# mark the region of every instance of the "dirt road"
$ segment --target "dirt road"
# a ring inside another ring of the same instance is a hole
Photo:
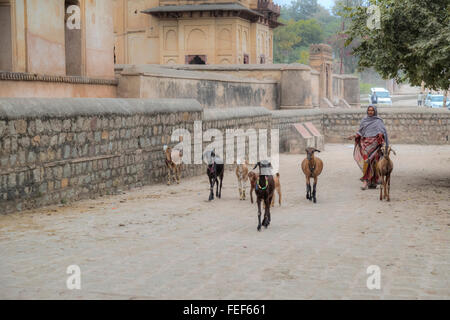
[[[269,228],[257,233],[256,206],[239,199],[236,178],[233,171],[226,171],[222,198],[209,203],[207,176],[186,179],[179,185],[154,185],[128,191],[123,194],[9,215],[0,217],[0,299],[297,299],[450,299],[450,146],[397,145],[391,188],[391,203],[378,201],[379,190],[360,190],[360,172],[352,157],[353,150],[351,145],[328,144],[325,151],[319,154],[325,165],[318,184],[317,205],[306,200],[304,178],[299,168],[302,155],[281,155],[280,160],[283,203],[272,210],[272,222]],[[68,265],[78,265],[81,270],[81,290],[67,290]],[[381,273],[381,289],[369,290],[366,285],[369,265],[379,266]]]

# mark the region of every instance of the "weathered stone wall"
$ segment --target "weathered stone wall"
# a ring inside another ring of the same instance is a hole
[[[394,144],[398,143],[435,144],[449,144],[450,128],[450,112],[446,110],[426,109],[413,108],[391,109],[383,108],[385,109],[379,109],[378,114],[384,121],[389,135],[390,143]],[[349,142],[345,138],[355,133],[359,128],[359,124],[361,120],[366,114],[366,110],[350,110],[325,110],[323,114],[323,122],[324,134],[327,142]]]
[[[202,118],[202,107],[195,100],[87,99],[0,99],[0,213],[10,212],[23,209],[91,197],[103,194],[113,193],[120,189],[130,188],[164,180],[166,176],[163,148],[163,144],[168,144],[173,129],[183,127],[192,130],[194,121]],[[198,174],[194,168],[183,172],[184,175]]]
[[[394,144],[398,143],[405,144],[413,143],[420,144],[449,144],[450,132],[450,112],[445,110],[410,108],[393,109],[389,108],[380,108],[378,114],[384,121],[388,132],[390,143]],[[339,109],[293,110],[282,110],[272,111],[272,127],[280,129],[280,152],[286,152],[285,143],[293,138],[293,134],[290,130],[291,124],[302,122],[312,122],[325,137],[327,143],[349,143],[347,137],[356,133],[359,128],[360,121],[367,114],[365,109]]]
[[[149,66],[132,66],[126,69],[121,73],[118,88],[118,96],[122,98],[189,98],[196,99],[204,108],[215,107],[233,107],[246,105],[257,106],[263,106],[269,109],[276,109],[278,106],[278,82],[271,80],[240,79],[229,75],[197,72],[171,69],[148,65]]]
[[[268,156],[270,156],[271,131],[270,130],[272,126],[272,115],[270,111],[264,108],[258,107],[238,107],[240,108],[224,109],[205,109],[203,116],[203,130],[205,131],[209,129],[218,129],[223,135],[224,146],[223,147],[223,159],[228,163],[237,161],[238,150],[248,156],[250,142],[248,137],[245,138],[245,149],[242,149],[243,146],[238,144],[238,139],[228,140],[226,134],[228,129],[242,129],[244,135],[251,132],[247,129],[254,129],[257,136],[265,129],[267,133],[267,144]],[[227,159],[227,154],[226,150],[229,143],[234,144],[234,160]],[[203,146],[205,147],[211,143],[203,141]],[[244,159],[239,159],[243,161]]]

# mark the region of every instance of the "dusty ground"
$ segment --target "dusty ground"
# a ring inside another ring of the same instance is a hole
[[[238,199],[237,182],[234,172],[226,171],[222,199],[208,202],[207,176],[188,179],[175,186],[156,185],[133,190],[123,194],[4,216],[0,216],[0,299],[298,299],[450,299],[450,146],[396,145],[395,169],[392,178],[390,203],[378,201],[379,190],[360,190],[360,172],[353,160],[351,145],[328,145],[320,155],[326,165],[318,185],[318,204],[306,201],[304,179],[298,168],[302,155],[280,155],[283,203],[272,210],[272,223],[268,229],[257,232],[256,206]],[[66,267],[75,264],[81,268],[81,290],[68,290],[66,286]],[[381,290],[369,290],[366,285],[368,265],[378,265],[381,270]]]

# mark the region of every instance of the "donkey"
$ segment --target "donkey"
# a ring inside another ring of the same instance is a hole
[[[171,175],[171,171],[173,175],[178,185],[180,181],[180,174],[182,163],[182,158],[183,154],[182,150],[172,149],[173,148],[166,146],[168,145],[164,145],[163,149],[165,153],[165,163],[168,170],[167,183],[167,185],[170,185]]]
[[[258,223],[257,230],[260,231],[262,224],[266,229],[270,224],[271,219],[270,210],[273,196],[274,196],[275,185],[273,177],[271,171],[272,166],[270,162],[264,160],[257,163],[253,169],[253,170],[259,167],[259,176],[256,182],[255,187],[255,192],[257,197],[258,213]],[[264,219],[261,225],[261,202],[264,201],[265,206],[265,210]]]
[[[220,157],[215,155],[215,149],[209,151],[205,151],[204,156],[207,160],[208,165],[207,170],[207,174],[209,179],[210,185],[210,190],[209,201],[214,200],[214,194],[213,190],[214,188],[214,184],[216,184],[216,197],[221,198],[222,185],[224,174],[224,165],[223,161]],[[220,190],[219,188],[219,184],[218,177],[220,180]]]

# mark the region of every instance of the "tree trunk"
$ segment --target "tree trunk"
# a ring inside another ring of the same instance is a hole
[[[445,90],[444,93],[443,104],[443,108],[446,108],[446,104],[448,92],[448,90]]]

